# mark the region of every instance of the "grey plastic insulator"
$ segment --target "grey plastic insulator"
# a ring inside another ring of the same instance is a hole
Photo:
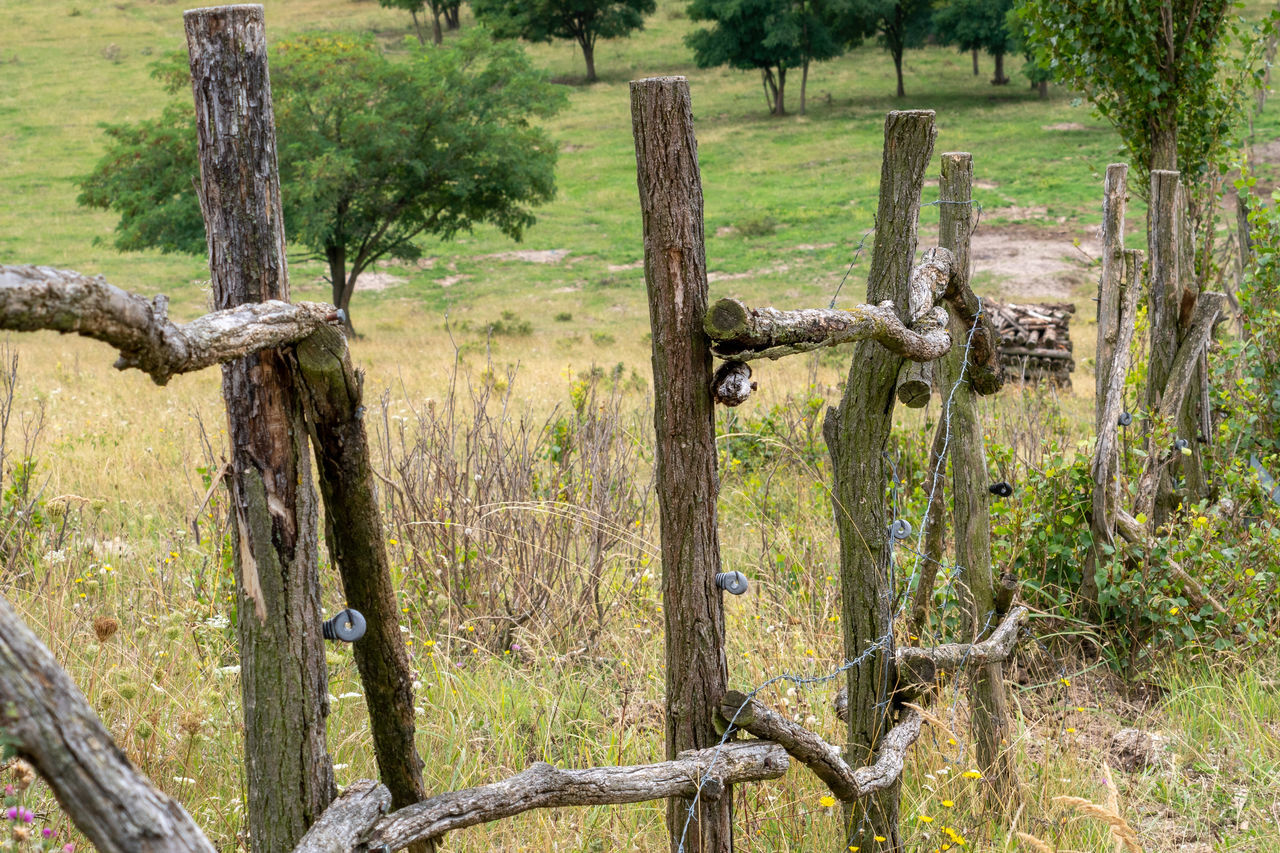
[[[347,315],[344,309],[338,308],[336,312],[339,322],[345,325],[347,321]]]
[[[897,519],[889,528],[889,534],[893,539],[902,540],[909,538],[912,534],[913,528],[909,521],[902,519]]]
[[[1189,442],[1185,439],[1179,438],[1174,441],[1174,446],[1176,450],[1181,451],[1190,447]]]
[[[723,572],[715,574],[715,582],[717,587],[734,595],[742,595],[748,590],[748,579],[742,572],[736,571],[731,572]]]
[[[367,625],[365,617],[358,611],[347,607],[330,619],[322,622],[322,633],[325,639],[342,641],[352,643],[364,636]]]
[[[1125,427],[1131,425],[1133,419],[1131,413],[1126,411],[1121,413],[1118,419],[1118,426]]]

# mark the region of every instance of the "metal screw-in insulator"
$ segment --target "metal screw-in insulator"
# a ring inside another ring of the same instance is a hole
[[[350,608],[346,608],[322,623],[322,633],[324,638],[330,640],[337,640],[352,643],[364,636],[366,629],[366,618],[358,611]]]
[[[889,526],[888,532],[891,538],[897,540],[903,540],[909,538],[912,534],[912,525],[906,519],[899,519]]]
[[[1124,411],[1119,415],[1118,422],[1119,426],[1124,427],[1131,425],[1133,419],[1131,413]]]
[[[731,572],[723,572],[715,574],[715,582],[717,587],[734,595],[742,595],[748,590],[748,579],[742,572],[736,571]]]
[[[1013,493],[1013,489],[1009,483],[1001,481],[988,486],[988,491],[992,494],[999,497],[1004,498],[1010,497]]]

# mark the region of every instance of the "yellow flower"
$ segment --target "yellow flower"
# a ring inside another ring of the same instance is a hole
[[[398,541],[394,538],[389,540],[389,544],[393,546],[398,545]]]
[[[954,801],[948,799],[941,801],[941,805],[946,808],[950,808],[954,807]]]
[[[1179,607],[1175,606],[1168,611],[1170,616],[1176,616],[1180,611]]]
[[[830,808],[834,806],[836,802],[835,797],[826,794],[825,796],[821,797],[819,801],[824,808]]]
[[[1070,686],[1071,682],[1069,678],[1064,677],[1060,678],[1060,683],[1065,686]]]
[[[982,779],[982,774],[975,770],[968,770],[961,775],[965,778],[974,779]]]
[[[875,841],[881,843],[885,842],[887,839],[886,837],[876,835],[878,836],[874,836]]]
[[[923,823],[927,824],[932,823],[934,819],[930,816],[924,815],[917,815],[917,821]]]
[[[1076,732],[1076,728],[1072,727],[1070,727],[1065,730],[1068,733],[1074,733]]]

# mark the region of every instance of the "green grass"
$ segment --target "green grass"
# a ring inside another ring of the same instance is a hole
[[[684,74],[690,78],[702,173],[711,292],[789,307],[827,304],[873,221],[885,111],[923,107],[938,111],[938,151],[972,151],[983,229],[1084,234],[1100,219],[1101,171],[1120,157],[1116,135],[1060,89],[1042,102],[1019,77],[1001,89],[970,73],[968,55],[935,47],[907,54],[907,98],[895,99],[889,56],[872,46],[811,70],[807,116],[768,117],[755,74],[692,67],[681,2],[662,2],[642,35],[597,49],[602,82],[583,87],[581,59],[565,42],[528,48],[538,64],[570,85],[570,105],[547,126],[561,146],[557,195],[519,247],[489,229],[423,247],[432,264],[384,266],[406,283],[355,297],[354,316],[366,337],[352,344],[371,406],[386,392],[387,419],[408,418],[440,401],[457,351],[477,383],[491,353],[495,373],[518,364],[514,407],[535,419],[568,409],[572,385],[594,364],[630,377],[628,434],[649,465],[649,346],[627,81],[648,75]],[[217,372],[178,378],[164,390],[109,368],[112,355],[94,343],[43,334],[12,338],[23,362],[11,442],[40,410],[46,427],[31,443],[45,502],[60,495],[72,538],[38,540],[29,576],[0,569],[3,588],[66,664],[127,752],[160,786],[181,799],[224,849],[237,849],[243,821],[234,634],[223,622],[231,579],[221,546],[222,496],[191,525],[207,486],[200,478],[226,454]],[[440,616],[410,583],[416,555],[403,538],[391,547],[405,596],[407,637],[420,682],[420,742],[432,791],[489,781],[540,760],[576,765],[648,761],[661,754],[662,621],[651,560],[658,534],[651,505],[636,530],[645,544],[616,567],[621,577],[648,579],[616,589],[606,628],[579,657],[533,633],[514,659],[475,640],[467,614]],[[172,294],[177,316],[205,311],[204,259],[111,250],[112,215],[77,207],[75,182],[105,150],[101,124],[156,115],[167,97],[148,75],[148,62],[184,45],[180,6],[162,2],[79,3],[8,0],[0,60],[0,263],[47,263],[98,274],[135,291]],[[1161,673],[1165,702],[1142,713],[1120,703],[1101,679],[1096,703],[1042,689],[1023,691],[1015,747],[1030,794],[1017,826],[1068,849],[1105,850],[1105,831],[1051,803],[1056,794],[1106,797],[1098,776],[1108,734],[1125,724],[1163,729],[1175,738],[1169,769],[1120,779],[1122,809],[1153,850],[1179,849],[1167,821],[1181,826],[1179,837],[1233,851],[1274,850],[1278,767],[1274,660],[1251,671],[1234,657],[1229,668],[1190,663]],[[838,596],[824,466],[724,471],[721,511],[725,565],[748,572],[757,592],[728,602],[730,682],[747,687],[781,671],[826,672],[839,660]],[[913,849],[936,849],[943,824],[956,827],[976,850],[1018,850],[1006,828],[982,812],[978,786],[965,780],[963,705],[945,702],[955,736],[932,730],[911,754],[903,809]],[[661,803],[539,813],[455,834],[447,843],[460,850],[650,850],[662,844]],[[795,771],[779,782],[742,788],[738,813],[740,850],[838,850],[841,830],[811,776]],[[374,30],[392,50],[412,30],[407,17],[366,2],[294,0],[266,4],[269,39],[317,28]],[[752,418],[793,393],[835,401],[848,355],[762,366]],[[1086,438],[1092,420],[1092,306],[1087,282],[1075,290],[1076,390],[1063,401],[1070,441]],[[343,783],[374,773],[363,701],[347,696],[334,703],[329,742]],[[985,410],[997,439],[1013,445],[1043,411],[1034,397],[1009,391]],[[768,701],[805,716],[832,741],[841,736],[825,692],[780,693]],[[360,692],[349,649],[329,651],[333,696]],[[295,298],[327,299],[320,264],[292,263]],[[564,250],[568,256],[548,265],[492,256],[517,250]],[[862,300],[866,251],[839,295],[843,305]],[[121,631],[100,642],[91,623],[104,614],[120,619]],[[1274,108],[1255,123],[1261,140],[1279,137]],[[1133,199],[1130,242],[1141,246],[1142,204]],[[936,414],[904,413],[898,420],[908,434]],[[332,572],[322,566],[330,610],[341,601]],[[819,443],[813,411],[796,429]],[[798,81],[792,81],[787,105],[798,108]],[[922,213],[925,240],[938,210]],[[485,334],[497,322],[516,334]]]

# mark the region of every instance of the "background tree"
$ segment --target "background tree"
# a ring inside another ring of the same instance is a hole
[[[530,116],[549,116],[563,104],[563,94],[530,66],[517,44],[493,41],[478,29],[445,48],[415,48],[407,60],[391,62],[369,38],[315,35],[276,45],[271,67],[285,220],[292,239],[326,258],[334,303],[348,314],[358,275],[381,257],[415,259],[422,253],[416,239],[428,234],[445,239],[485,222],[516,240],[535,221],[530,208],[553,197],[556,147],[544,132],[529,125]],[[203,223],[191,182],[198,174],[191,109],[174,103],[157,120],[108,127],[109,151],[83,183],[79,203],[120,212],[114,244],[122,251],[149,248],[202,255],[206,250]],[[186,87],[185,70],[169,64],[156,72],[174,90]]]
[[[636,30],[643,29],[643,18],[655,10],[655,0],[473,0],[472,7],[478,20],[490,26],[497,35],[504,38],[519,38],[534,42],[549,42],[554,39],[574,39],[582,49],[587,71],[587,82],[597,81],[594,52],[597,40],[624,37]]]
[[[921,46],[931,31],[933,0],[850,0],[847,24],[847,37],[850,43],[857,43],[861,38],[874,35],[893,57],[897,80],[897,97],[905,97],[902,64],[905,48]]]
[[[1006,85],[1009,81],[1004,72],[1003,62],[1005,54],[1015,50],[1014,38],[1008,27],[1008,15],[1013,6],[1013,0],[951,0],[936,10],[933,19],[933,30],[939,44],[956,46],[960,51],[985,51],[994,57],[995,67],[992,85]]]
[[[809,62],[831,59],[845,52],[839,27],[848,11],[844,0],[694,0],[686,10],[691,20],[712,22],[714,26],[692,32],[684,39],[694,52],[695,63],[703,68],[725,65],[741,69],[759,69],[771,115],[785,115],[785,89],[787,70],[802,67],[801,114],[803,114]]]

